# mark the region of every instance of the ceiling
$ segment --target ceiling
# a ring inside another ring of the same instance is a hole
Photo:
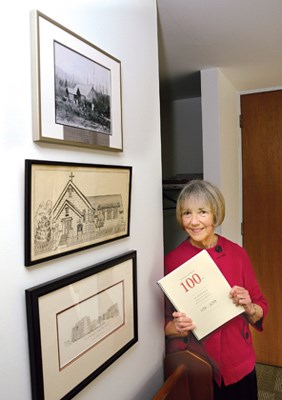
[[[158,14],[159,60],[161,93],[171,98],[193,97],[200,94],[200,71],[209,68],[218,68],[239,92],[276,87],[282,87],[282,0],[157,0]]]

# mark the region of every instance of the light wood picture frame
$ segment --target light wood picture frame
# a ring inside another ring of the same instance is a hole
[[[33,113],[33,138],[35,142],[55,143],[103,150],[118,151],[123,151],[121,76],[121,61],[91,43],[35,9],[31,14],[32,36],[32,59]]]

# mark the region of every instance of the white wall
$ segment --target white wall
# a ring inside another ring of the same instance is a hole
[[[240,200],[241,188],[241,181],[240,130],[239,123],[238,92],[225,77],[219,69],[209,69],[201,71],[202,105],[203,131],[204,176],[204,178],[216,184],[221,190],[225,198],[226,204],[226,215],[225,220],[222,226],[219,230],[221,234],[236,242],[241,243],[241,204]]]
[[[162,360],[164,349],[162,296],[155,282],[163,275],[161,156],[158,86],[157,33],[156,0],[77,0],[56,2],[11,0],[1,9],[1,56],[0,139],[1,185],[0,207],[1,211],[0,294],[1,306],[0,339],[1,347],[0,370],[0,395],[1,399],[27,400],[31,398],[27,328],[25,309],[25,289],[102,261],[132,249],[137,249],[139,341],[75,397],[84,400],[100,399],[148,400],[162,383]],[[122,106],[124,145],[124,152],[118,153],[56,145],[37,144],[32,141],[30,38],[30,13],[31,9],[37,9],[122,61]],[[133,165],[133,175],[130,237],[28,268],[24,266],[24,159],[51,160],[113,165]]]

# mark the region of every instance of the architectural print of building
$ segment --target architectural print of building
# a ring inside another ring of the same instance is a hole
[[[34,236],[34,242],[35,254],[41,254],[48,251],[53,251],[59,248],[70,247],[78,244],[90,242],[116,234],[125,232],[126,228],[122,198],[121,194],[115,194],[92,196],[85,196],[73,182],[74,175],[71,173],[69,180],[53,206],[50,200],[41,203],[36,213],[35,219]]]
[[[103,314],[98,316],[95,320],[91,321],[90,317],[86,316],[79,320],[76,324],[72,329],[71,343],[72,342],[74,342],[82,338],[96,329],[102,326],[103,323],[108,320],[116,317],[120,315],[119,312],[118,305],[119,304],[115,303]]]

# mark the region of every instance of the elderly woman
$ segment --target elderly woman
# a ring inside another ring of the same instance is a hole
[[[225,204],[223,196],[217,187],[207,181],[192,180],[182,190],[178,198],[176,209],[176,215],[179,225],[188,235],[186,240],[165,256],[165,274],[169,273],[204,249],[208,252],[230,285],[230,296],[235,304],[243,306],[245,311],[199,341],[195,337],[191,331],[196,327],[190,317],[182,312],[176,312],[170,302],[166,299],[166,322],[165,329],[167,353],[188,349],[195,351],[206,357],[213,366],[214,376],[214,400],[240,400],[257,400],[257,384],[255,368],[256,359],[249,325],[262,332],[263,327],[263,321],[267,311],[267,303],[257,281],[249,258],[245,250],[237,244],[215,233],[215,228],[222,224],[225,216]]]

